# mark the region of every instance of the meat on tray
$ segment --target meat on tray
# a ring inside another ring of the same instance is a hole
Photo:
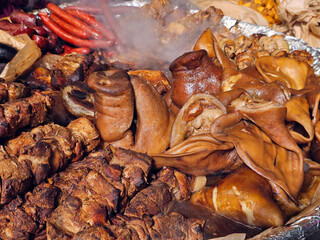
[[[72,164],[64,171],[55,174],[48,183],[42,183],[22,198],[19,197],[3,207],[0,213],[0,223],[8,223],[0,225],[0,239],[7,239],[17,238],[22,239],[94,239],[97,235],[105,239],[165,239],[169,238],[180,239],[202,239],[202,233],[203,221],[191,218],[186,218],[178,213],[162,214],[164,206],[174,199],[186,199],[190,197],[189,185],[185,175],[173,169],[165,169],[161,171],[156,179],[149,186],[148,179],[152,179],[151,172],[151,158],[144,154],[137,153],[133,151],[110,146],[105,149],[92,152],[83,160]],[[126,213],[134,203],[136,198],[148,202],[153,206],[163,204],[161,208],[155,208],[153,212],[134,216]],[[168,195],[161,199],[158,193],[163,187]],[[173,231],[165,232],[169,225],[175,226]]]
[[[92,151],[99,143],[99,136],[93,124],[85,118],[78,118],[70,123],[66,128],[56,124],[50,124],[39,127],[29,134],[21,134],[21,136],[13,140],[6,145],[7,152],[1,145],[0,175],[1,181],[0,204],[5,204],[19,195],[26,193],[33,186],[41,183],[52,174],[65,167],[71,162],[79,160],[85,151]]]

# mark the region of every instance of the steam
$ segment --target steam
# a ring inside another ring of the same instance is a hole
[[[167,62],[169,63],[184,53],[192,50],[195,43],[198,38],[205,29],[206,27],[193,30],[192,34],[170,34],[168,31],[168,26],[161,21],[155,19],[147,14],[143,14],[135,12],[120,18],[119,17],[119,22],[124,40],[130,48],[136,49],[139,53],[141,57],[148,59],[148,58],[157,59],[163,62]]]

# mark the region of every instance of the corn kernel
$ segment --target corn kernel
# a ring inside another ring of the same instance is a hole
[[[246,2],[248,3],[245,3],[241,6],[248,7],[250,8],[252,4],[251,2]]]

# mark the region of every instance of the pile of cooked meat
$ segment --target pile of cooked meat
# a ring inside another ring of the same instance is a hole
[[[320,83],[311,66],[312,58],[306,51],[290,52],[287,42],[280,36],[234,36],[224,28],[214,33],[223,14],[218,9],[212,8],[189,15],[173,6],[168,0],[153,1],[142,8],[144,17],[148,16],[159,23],[159,46],[174,46],[185,36],[198,35],[192,50],[183,52],[170,62],[157,58],[156,52],[142,54],[138,46],[132,45],[132,49],[113,55],[97,49],[88,54],[75,53],[63,55],[46,54],[14,82],[0,82],[0,239],[206,239],[241,232],[248,238],[257,234],[266,228],[280,226],[312,203],[320,183],[319,145],[320,141],[320,116],[319,111]],[[129,15],[119,19],[119,27],[130,19]],[[194,28],[202,32],[193,32]]]
[[[178,213],[164,214],[165,206],[174,199],[181,200],[187,199],[190,193],[187,176],[173,169],[162,169],[150,184],[152,159],[146,155],[128,150],[110,147],[106,149],[93,152],[81,161],[73,163],[63,171],[54,174],[48,183],[42,183],[22,197],[18,197],[2,208],[0,216],[1,227],[0,228],[1,239],[114,239],[172,239],[202,239],[202,232],[203,220],[187,218]],[[170,231],[167,230],[170,225]]]

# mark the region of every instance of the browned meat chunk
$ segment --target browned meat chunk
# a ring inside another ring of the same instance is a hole
[[[124,213],[127,216],[137,218],[141,218],[145,216],[153,216],[159,213],[163,212],[164,208],[174,199],[179,200],[187,200],[190,196],[190,189],[188,181],[186,175],[179,172],[170,168],[166,168],[159,172],[159,176],[157,180],[151,183],[149,186],[138,193],[135,196],[128,204]]]
[[[51,124],[35,129],[32,134],[23,134],[17,139],[22,140],[25,136],[27,141],[11,141],[7,148],[13,155],[9,156],[1,146],[0,156],[2,155],[0,162],[0,172],[2,188],[1,189],[1,199],[0,204],[6,204],[18,195],[26,193],[32,185],[38,185],[54,173],[63,168],[72,161],[78,161],[84,152],[92,151],[99,143],[99,135],[93,124],[88,119],[80,118],[73,121],[66,127],[55,124]]]
[[[190,218],[188,219],[184,218],[181,214],[177,213],[171,213],[168,215],[160,215],[153,217],[154,225],[152,228],[151,239],[173,239],[182,240],[189,239],[187,240],[196,239],[203,239],[202,230],[203,224],[204,226],[204,221],[199,220]]]
[[[53,72],[51,81],[51,85],[55,87],[57,89],[59,89],[63,87],[68,83],[79,81],[83,81],[84,80],[86,71],[88,70],[90,66],[93,62],[94,58],[92,55],[74,54],[68,54],[58,60],[53,69]]]
[[[29,93],[30,92],[30,88],[25,86],[24,84],[15,82],[8,82],[0,81],[0,102],[1,104],[6,102],[15,100],[26,97]]]
[[[13,136],[16,132],[19,129],[27,126],[34,127],[39,125],[47,120],[50,112],[54,106],[54,101],[51,95],[44,93],[36,92],[30,97],[13,101],[0,105],[0,137],[4,137]]]
[[[7,203],[14,198],[19,194],[26,192],[31,185],[32,181],[32,177],[31,173],[28,169],[24,167],[14,158],[9,157],[1,145],[0,148],[0,181],[1,179],[0,204]]]
[[[56,206],[59,193],[59,189],[49,184],[42,184],[35,188],[33,192],[29,192],[25,197],[24,202],[21,198],[17,198],[0,210],[0,239],[29,239],[34,238],[45,228],[44,224],[47,218],[51,213]]]
[[[127,216],[137,218],[141,218],[145,215],[149,215],[152,216],[157,214],[161,212],[164,208],[172,199],[171,193],[170,193],[168,185],[160,181],[156,181],[146,188],[141,191],[131,200],[126,209],[124,213]]]

